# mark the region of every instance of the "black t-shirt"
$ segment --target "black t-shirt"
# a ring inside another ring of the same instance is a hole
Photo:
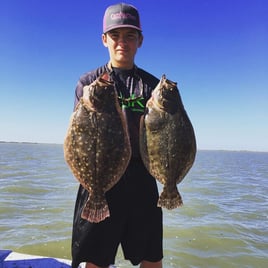
[[[124,70],[117,68],[109,68],[107,64],[92,71],[86,73],[82,76],[78,82],[75,93],[75,107],[83,93],[83,87],[90,84],[99,77],[102,73],[107,72],[109,73],[110,77],[114,82],[118,95],[120,105],[127,120],[128,127],[130,138],[132,150],[132,158],[136,159],[140,158],[139,149],[139,134],[140,118],[144,112],[146,103],[150,97],[153,89],[155,88],[159,81],[156,77],[145,71],[141,69],[136,66],[130,70]]]

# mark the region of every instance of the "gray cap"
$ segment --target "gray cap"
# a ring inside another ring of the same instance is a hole
[[[133,6],[128,4],[122,3],[118,3],[120,4],[113,5],[108,7],[105,12],[103,20],[103,33],[106,33],[111,30],[118,28],[127,27],[137,29],[138,31],[142,31],[140,21],[138,10]]]

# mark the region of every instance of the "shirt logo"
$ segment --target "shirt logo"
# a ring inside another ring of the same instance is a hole
[[[128,98],[124,98],[121,94],[118,97],[120,104],[123,109],[129,109],[134,112],[141,112],[143,113],[145,109],[144,101],[144,97],[142,96],[140,96],[136,97],[135,94],[133,94]]]

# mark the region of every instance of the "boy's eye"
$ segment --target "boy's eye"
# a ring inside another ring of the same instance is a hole
[[[129,40],[134,40],[136,37],[136,35],[131,33],[132,34],[128,34],[127,37]]]
[[[116,32],[111,32],[110,34],[109,32],[109,36],[114,40],[116,40],[120,39],[120,37],[124,39],[125,40],[127,40],[131,41],[136,39],[136,34],[134,33],[128,33],[122,36],[120,36],[120,34]]]
[[[119,37],[119,34],[115,33],[110,33],[111,38],[113,38],[114,39]]]

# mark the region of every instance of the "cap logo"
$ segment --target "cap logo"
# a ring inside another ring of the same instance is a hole
[[[112,20],[123,19],[129,19],[136,20],[136,17],[129,13],[124,13],[120,11],[121,12],[111,14],[111,18]]]

